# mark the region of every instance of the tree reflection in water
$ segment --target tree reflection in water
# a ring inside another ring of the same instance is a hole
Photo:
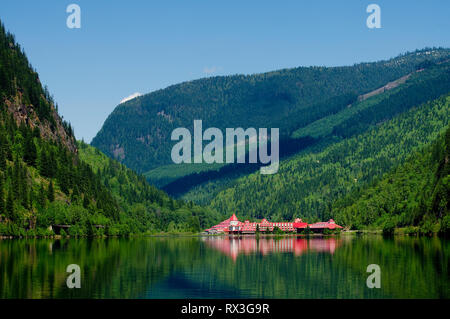
[[[342,236],[336,237],[311,238],[289,237],[251,237],[231,238],[227,236],[215,237],[158,237],[54,240],[50,239],[0,240],[0,298],[450,298],[449,279],[450,245],[447,239],[401,236],[386,240],[380,236]],[[78,264],[81,269],[81,289],[68,289],[66,285],[66,267],[70,264]],[[368,264],[378,264],[382,272],[381,289],[369,289],[366,285]]]

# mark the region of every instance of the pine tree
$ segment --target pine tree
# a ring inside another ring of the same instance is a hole
[[[12,220],[14,215],[14,204],[13,195],[11,191],[9,191],[8,194],[7,198],[5,212],[6,210],[6,215],[8,219]]]
[[[46,203],[46,196],[45,192],[44,185],[43,186],[42,182],[39,190],[38,203],[41,208],[44,208]]]
[[[41,137],[40,134],[40,130],[38,126],[36,126],[33,130],[33,137],[39,138]]]
[[[17,157],[15,157],[14,163],[12,183],[13,194],[13,198],[16,199],[20,199],[21,191],[20,193],[21,173],[20,163]]]
[[[0,139],[0,170],[5,171],[6,169],[6,156],[4,146],[2,139],[1,137]]]
[[[28,189],[24,189],[22,196],[22,205],[24,208],[28,210],[30,208],[29,205],[29,193]]]
[[[36,146],[33,139],[32,134],[27,134],[26,141],[25,139],[24,154],[24,161],[29,165],[35,167],[36,165],[37,153]]]
[[[39,170],[41,175],[45,177],[49,177],[50,176],[49,172],[49,168],[48,157],[46,150],[43,148],[41,151],[39,165]]]
[[[47,199],[51,202],[53,202],[55,199],[54,188],[53,183],[51,180],[48,187]]]
[[[88,208],[89,204],[89,200],[87,195],[85,193],[84,195],[83,202],[83,206],[84,208]]]
[[[28,197],[29,202],[28,205],[29,209],[32,209],[33,207],[33,199],[34,195],[32,187],[30,187]]]
[[[22,200],[22,203],[23,207],[28,208],[28,193],[27,168],[25,165],[20,165],[20,182],[19,180],[20,188],[20,196]]]
[[[63,192],[67,195],[69,195],[68,178],[68,173],[65,167],[62,167],[62,168],[58,170],[58,183],[62,192]]]
[[[72,194],[71,195],[71,199],[72,201],[76,201],[79,195],[79,189],[77,185],[76,184],[73,188]]]
[[[57,168],[57,161],[55,155],[53,151],[50,151],[49,154],[48,161],[49,172],[49,176],[50,178],[54,178],[56,176]]]
[[[0,214],[5,214],[5,208],[4,193],[3,176],[0,176]]]

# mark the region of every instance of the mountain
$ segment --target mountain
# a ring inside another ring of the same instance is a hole
[[[450,116],[450,96],[447,94],[437,99],[414,107],[387,121],[377,123],[361,133],[342,139],[332,137],[323,145],[299,154],[281,163],[277,174],[265,175],[254,173],[240,178],[213,197],[210,207],[222,212],[237,211],[246,216],[261,218],[269,217],[275,220],[290,220],[295,217],[301,217],[310,221],[326,219],[332,217],[347,226],[349,219],[340,219],[341,213],[331,208],[334,201],[372,182],[402,163],[414,152],[436,139],[449,124]],[[354,126],[359,127],[362,123],[358,122],[349,127],[349,131],[354,131]],[[342,130],[343,135],[348,131]]]
[[[350,227],[381,227],[384,221],[363,222],[359,219],[344,218],[344,207],[335,206],[349,196],[356,201],[355,196],[406,161],[410,156],[435,140],[449,124],[450,54],[449,49],[423,49],[385,61],[333,68],[317,67],[291,69],[248,76],[215,77],[184,83],[142,96],[118,106],[109,117],[92,143],[102,149],[109,155],[145,173],[148,180],[175,196],[207,206],[223,214],[237,211],[241,218],[258,219],[265,217],[275,220],[291,220],[298,216],[312,222],[332,217]],[[278,173],[271,176],[262,176],[256,164],[170,164],[170,132],[177,127],[186,127],[191,130],[193,119],[203,119],[203,127],[280,127],[282,160]],[[416,219],[395,223],[400,226],[423,223],[424,211]],[[358,212],[358,217],[365,216],[365,212]]]
[[[42,87],[38,75],[31,66],[24,52],[0,22],[0,235],[17,236],[41,236],[52,235],[60,228],[55,225],[63,225],[61,232],[76,236],[97,235],[125,235],[136,233],[198,231],[222,219],[218,213],[192,204],[174,200],[161,191],[151,186],[141,177],[114,160],[109,159],[99,151],[84,144],[77,145],[71,125],[61,119],[57,112],[57,107],[47,89]]]
[[[389,221],[394,226],[399,227],[413,225],[419,225],[422,233],[430,233],[435,230],[436,222],[440,221],[440,230],[445,233],[450,234],[450,125],[445,132],[430,144],[415,152],[403,163],[371,184],[349,194],[333,203],[331,210],[336,218],[350,227],[357,229],[369,226],[382,229]]]
[[[196,205],[171,198],[164,192],[149,184],[143,176],[136,173],[122,164],[108,157],[97,149],[80,141],[79,146],[79,156],[81,160],[89,164],[104,186],[108,188],[119,206],[121,224],[115,226],[115,231],[122,234],[135,233],[147,233],[163,231],[174,232],[185,232],[192,231],[197,232],[219,222],[224,217],[213,210],[204,208]]]
[[[326,116],[302,128],[295,130],[290,138],[280,141],[280,157],[282,161],[299,152],[310,152],[319,146],[337,142],[361,133],[378,124],[388,120],[420,104],[438,97],[448,92],[450,85],[450,61],[440,63],[410,74],[401,81],[396,81],[396,86],[391,82],[388,89],[377,90],[368,94],[360,96],[357,101],[337,112]],[[145,176],[152,182],[156,182],[169,194],[207,205],[218,192],[232,186],[238,178],[257,171],[260,165],[256,164],[213,164],[208,171],[205,164],[171,164],[147,172]],[[197,169],[198,171],[188,171]]]
[[[53,98],[46,87],[42,87],[37,72],[33,69],[28,60],[20,45],[15,42],[14,36],[6,31],[0,20],[0,101],[17,123],[24,123],[31,129],[37,129],[41,137],[54,142],[62,144],[68,148],[71,152],[76,152],[75,140],[72,127],[66,122],[61,119],[57,113]]]
[[[201,119],[204,127],[216,127],[220,129],[241,127],[245,128],[252,127],[280,127],[281,138],[290,138],[293,132],[316,121],[345,109],[357,101],[359,96],[366,98],[375,90],[379,89],[392,82],[423,69],[427,69],[450,58],[450,49],[426,49],[405,54],[389,60],[341,67],[302,67],[252,75],[240,75],[213,77],[182,83],[138,97],[117,106],[107,119],[91,144],[109,156],[118,160],[138,172],[146,172],[172,163],[170,155],[173,143],[170,138],[171,132],[178,127],[185,127],[192,131],[194,119]]]

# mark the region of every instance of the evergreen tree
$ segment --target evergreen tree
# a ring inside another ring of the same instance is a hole
[[[14,215],[14,204],[13,195],[11,191],[9,191],[8,194],[6,202],[6,207],[5,209],[7,218],[11,220],[13,219]]]
[[[26,188],[23,192],[22,197],[22,206],[26,209],[28,210],[30,208],[29,205],[30,200],[29,196],[29,192]]]
[[[84,195],[83,202],[83,206],[84,208],[88,208],[89,204],[89,200],[87,195],[85,193]]]
[[[45,149],[46,148],[42,148],[40,156],[39,167],[40,174],[45,177],[50,177],[49,168],[49,162],[47,153]]]
[[[0,175],[0,214],[5,214],[5,206],[4,195],[4,191],[3,176]]]
[[[26,139],[25,138],[24,156],[24,160],[28,165],[36,167],[37,153],[36,146],[32,137],[31,133],[28,133]]]
[[[31,209],[33,208],[33,200],[34,195],[32,187],[30,187],[28,197],[29,202],[28,203],[28,208]]]
[[[19,181],[20,189],[20,198],[22,201],[22,206],[28,209],[28,201],[29,203],[28,194],[28,186],[27,167],[24,165],[20,165],[20,183]]]
[[[21,180],[21,170],[20,163],[17,156],[16,155],[14,162],[12,183],[13,195],[14,200],[15,199],[20,199],[21,191],[20,193],[21,184],[20,186]]]
[[[49,152],[48,163],[48,170],[49,176],[50,178],[54,178],[56,175],[58,167],[57,166],[57,162],[55,154],[53,151],[51,151]]]
[[[74,185],[73,190],[71,195],[71,199],[72,201],[76,201],[78,199],[79,193],[79,189],[77,185]]]
[[[40,135],[40,130],[38,126],[35,126],[33,130],[33,137],[38,138],[42,137]]]
[[[58,183],[62,192],[63,192],[67,195],[69,195],[70,194],[68,178],[68,173],[65,167],[61,167],[58,171]]]
[[[51,179],[48,187],[47,199],[51,202],[53,202],[55,200],[55,196],[53,182]]]
[[[41,208],[44,208],[46,203],[46,198],[45,189],[43,184],[42,182],[39,190],[38,203]]]
[[[5,171],[6,169],[6,158],[5,151],[3,145],[4,144],[0,144],[0,170]]]

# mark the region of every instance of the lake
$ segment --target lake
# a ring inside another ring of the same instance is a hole
[[[22,239],[0,240],[0,298],[446,298],[450,297],[449,273],[450,245],[448,240],[433,238],[399,237],[388,239],[373,235],[356,236],[343,235],[339,237],[317,238],[285,237],[280,238],[264,237],[258,238],[252,237],[235,238],[223,237],[159,237],[88,239]],[[66,284],[67,274],[66,267],[70,264],[78,264],[81,270],[81,288],[69,289]],[[366,281],[368,276],[367,267],[370,263],[379,265],[381,272],[381,288],[367,288]]]

